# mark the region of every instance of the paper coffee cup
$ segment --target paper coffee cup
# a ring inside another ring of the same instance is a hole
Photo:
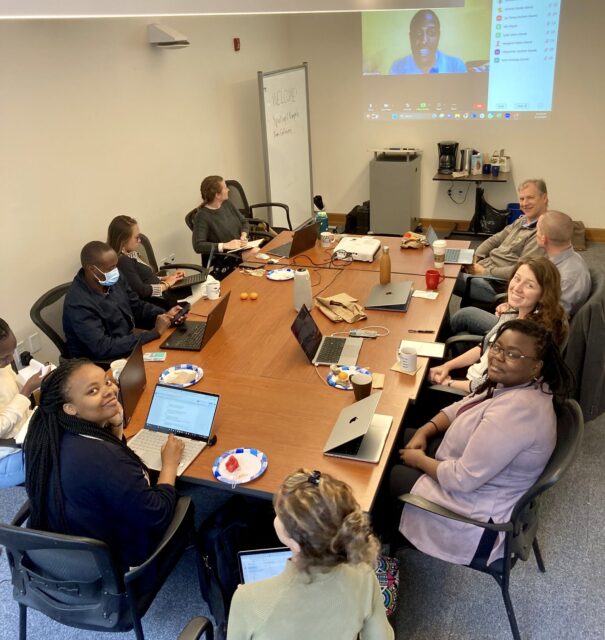
[[[355,400],[358,401],[370,396],[372,385],[372,375],[357,372],[351,375],[349,379],[354,391]]]
[[[447,242],[444,240],[435,240],[432,246],[434,255],[434,259],[435,267],[439,269],[444,267],[445,262],[445,255],[447,246]]]

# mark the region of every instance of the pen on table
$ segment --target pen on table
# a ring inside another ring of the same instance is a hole
[[[411,333],[429,334],[433,334],[436,332],[433,330],[422,330],[408,329],[408,332]]]

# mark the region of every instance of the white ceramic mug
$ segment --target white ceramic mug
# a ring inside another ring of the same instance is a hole
[[[398,357],[399,364],[402,370],[409,373],[414,373],[417,369],[417,353],[415,348],[411,347],[406,347],[399,350],[397,355]]]
[[[220,282],[213,282],[211,283],[207,283],[206,287],[207,297],[210,300],[217,300],[220,296]]]
[[[443,268],[445,261],[445,255],[447,246],[447,242],[444,240],[435,240],[432,245],[434,256],[434,263],[436,268],[439,269]]]
[[[118,383],[120,374],[127,362],[127,359],[119,359],[111,362],[110,367],[114,381]]]
[[[321,232],[320,237],[321,246],[324,247],[329,247],[334,241],[334,234],[324,231],[325,232]]]

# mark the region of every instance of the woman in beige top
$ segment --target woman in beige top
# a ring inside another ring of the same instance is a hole
[[[332,640],[392,640],[395,634],[388,622],[381,592],[374,570],[380,544],[371,532],[367,515],[362,512],[348,485],[326,474],[300,469],[285,480],[274,500],[276,515],[274,524],[279,540],[292,551],[292,558],[279,576],[239,587],[232,600],[227,635],[227,640],[303,640],[325,638]]]

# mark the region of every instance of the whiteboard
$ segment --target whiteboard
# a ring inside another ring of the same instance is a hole
[[[293,229],[313,216],[311,152],[310,136],[307,63],[300,66],[271,72],[258,72],[259,93],[266,182],[267,201],[283,203],[289,205],[291,222]],[[283,210],[274,207],[269,214],[269,221],[272,226],[287,227],[287,222]]]

